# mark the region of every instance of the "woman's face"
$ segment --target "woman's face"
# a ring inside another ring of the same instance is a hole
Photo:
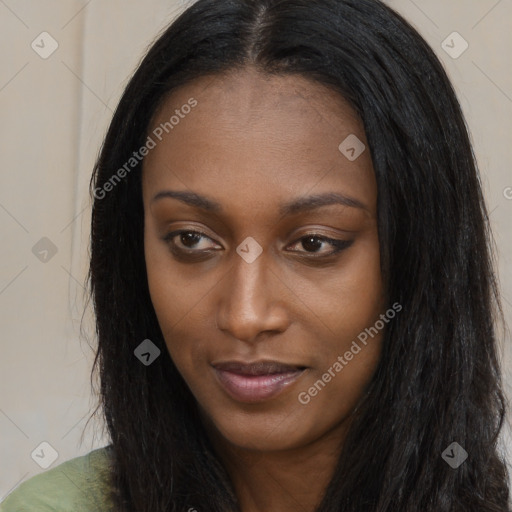
[[[299,76],[266,77],[250,69],[230,75],[203,78],[174,92],[154,118],[149,133],[152,140],[143,168],[143,197],[145,213],[145,254],[150,295],[171,357],[196,399],[202,415],[221,438],[236,446],[268,450],[296,448],[310,443],[335,430],[342,430],[374,372],[380,355],[382,331],[367,335],[385,309],[380,267],[376,211],[377,187],[362,123],[338,94]]]

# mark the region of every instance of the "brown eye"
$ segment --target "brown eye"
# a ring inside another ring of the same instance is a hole
[[[309,234],[302,237],[293,244],[298,245],[305,249],[305,251],[291,251],[294,252],[300,252],[314,254],[319,254],[322,256],[331,256],[347,248],[352,245],[353,241],[333,239],[315,234]],[[328,252],[320,250],[327,245],[329,245],[334,248]]]
[[[172,250],[186,252],[198,252],[205,251],[213,249],[206,244],[206,247],[197,247],[202,240],[212,240],[201,232],[190,230],[179,230],[169,233],[162,239],[166,241]]]
[[[202,237],[199,233],[195,232],[182,232],[179,236],[179,240],[185,247],[189,248],[193,248],[193,246],[197,244]]]

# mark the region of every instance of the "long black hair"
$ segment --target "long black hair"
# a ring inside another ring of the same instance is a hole
[[[149,295],[144,255],[141,161],[128,172],[118,172],[146,142],[151,119],[170,92],[200,77],[255,67],[264,74],[298,74],[332,88],[349,101],[364,123],[378,187],[378,223],[382,271],[390,303],[398,302],[403,308],[385,331],[381,358],[367,392],[358,406],[336,468],[317,512],[398,512],[509,511],[507,466],[499,452],[498,439],[506,411],[497,351],[496,323],[503,318],[495,276],[492,239],[480,179],[463,115],[448,77],[433,51],[412,26],[379,0],[199,0],[177,17],[150,48],[123,93],[107,133],[91,179],[93,201],[89,279],[96,317],[98,345],[93,371],[99,371],[101,405],[111,441],[113,498],[118,512],[208,511],[223,512],[240,510],[231,482],[208,440],[198,414],[195,400],[170,358]],[[134,348],[149,338],[163,353],[148,367],[134,357]],[[456,441],[457,454],[467,452],[467,459],[456,469],[447,462]]]

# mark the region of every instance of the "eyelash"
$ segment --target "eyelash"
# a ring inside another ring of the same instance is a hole
[[[301,252],[305,254],[309,254],[308,258],[313,259],[326,259],[339,253],[351,246],[354,240],[340,240],[327,237],[314,233],[308,233],[295,241],[292,245],[299,243],[304,240],[312,238],[323,243],[323,242],[327,242],[335,248],[330,252],[319,256],[314,256],[315,252],[301,251],[291,251],[294,252]],[[212,239],[201,232],[193,230],[177,230],[164,235],[163,239],[169,246],[172,253],[178,256],[192,257],[196,256],[200,256],[213,250],[199,250],[178,248],[173,239],[184,234],[190,234],[199,235],[201,238]]]

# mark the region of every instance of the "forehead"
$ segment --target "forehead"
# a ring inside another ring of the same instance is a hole
[[[153,117],[148,133],[157,144],[144,159],[143,190],[145,202],[162,189],[193,190],[217,198],[221,203],[225,197],[232,203],[238,199],[242,205],[247,199],[247,190],[256,202],[282,201],[292,196],[335,189],[364,199],[371,206],[376,201],[376,187],[363,124],[346,100],[337,92],[323,85],[298,75],[265,75],[251,68],[219,76],[206,76],[173,91]],[[340,150],[338,146],[349,137],[356,137],[367,149],[354,161],[350,161]]]

